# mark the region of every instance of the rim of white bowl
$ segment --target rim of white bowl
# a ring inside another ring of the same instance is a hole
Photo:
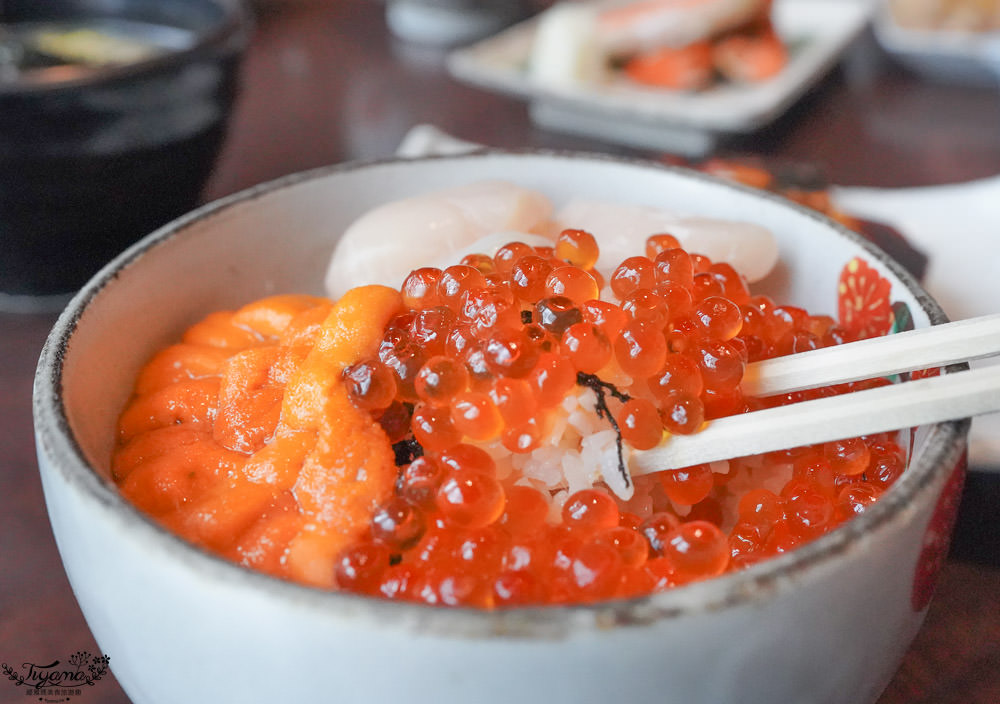
[[[579,151],[532,149],[481,149],[467,154],[351,161],[304,171],[266,182],[204,205],[156,230],[109,262],[75,295],[52,328],[41,353],[34,381],[33,412],[39,449],[75,491],[120,522],[121,527],[204,578],[338,616],[370,618],[384,628],[473,637],[507,636],[551,639],[579,630],[640,625],[690,614],[717,611],[766,598],[770,594],[792,585],[805,570],[822,568],[844,552],[864,547],[860,538],[888,525],[961,459],[970,418],[932,425],[923,446],[924,451],[885,495],[866,512],[810,543],[742,570],[708,580],[639,597],[573,605],[511,607],[493,610],[437,606],[320,589],[276,578],[235,564],[200,548],[167,531],[125,499],[114,485],[91,466],[74,436],[61,397],[63,362],[83,312],[116,278],[118,273],[164,242],[230,208],[327,175],[400,163],[478,159],[493,156],[598,161],[666,171],[776,202],[822,224],[856,244],[891,270],[915,297],[933,325],[948,321],[942,309],[902,266],[864,238],[822,214],[776,195],[699,172],[654,161]],[[952,365],[949,372],[967,365]]]

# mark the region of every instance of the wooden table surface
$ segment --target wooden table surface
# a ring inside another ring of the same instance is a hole
[[[288,173],[344,160],[388,156],[412,124],[430,122],[459,137],[501,147],[554,147],[632,153],[624,149],[533,128],[524,104],[458,84],[447,76],[441,50],[404,44],[387,33],[380,3],[369,0],[289,0],[257,5],[257,30],[244,66],[242,90],[228,140],[204,198],[212,199]],[[818,165],[833,184],[897,187],[959,182],[1000,173],[1000,90],[928,82],[896,66],[867,34],[852,46],[835,70],[776,123],[760,132],[728,141],[717,152],[723,156],[753,155],[771,163],[792,160]],[[56,314],[0,314],[0,662],[51,662],[78,650],[98,651],[65,578],[49,527],[36,468],[30,412],[31,384],[36,358]],[[974,470],[967,484],[956,537],[925,624],[879,704],[1000,703],[1000,505],[999,475]],[[104,679],[72,701],[113,704],[129,701],[111,677]],[[0,701],[24,701],[22,692],[0,679]]]

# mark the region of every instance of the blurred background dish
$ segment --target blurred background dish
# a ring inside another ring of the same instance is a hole
[[[537,50],[534,42],[541,29],[541,18],[534,18],[489,38],[454,51],[447,66],[456,79],[489,90],[528,100],[534,122],[549,129],[626,146],[657,149],[693,157],[704,156],[714,149],[721,135],[753,132],[771,123],[797,101],[832,68],[844,50],[868,24],[871,6],[864,0],[777,0],[771,7],[769,20],[787,51],[787,62],[778,73],[759,81],[723,81],[689,90],[674,90],[638,83],[613,70],[598,78],[589,71],[577,81],[550,81],[532,68],[531,61]]]
[[[236,89],[237,67],[249,34],[249,17],[239,0],[176,0],[107,2],[103,0],[7,0],[0,4],[0,172],[18,176],[0,181],[0,228],[5,252],[0,261],[0,308],[26,310],[58,306],[101,266],[133,241],[196,205],[220,149]]]
[[[529,0],[388,0],[386,4],[386,19],[389,29],[399,38],[421,44],[443,46],[454,45],[480,39],[526,17],[531,9]]]
[[[961,32],[970,34],[1000,31],[1000,3],[995,0],[887,0],[886,6],[890,14],[898,25],[909,29],[950,32]]]
[[[873,19],[875,34],[885,51],[905,66],[932,80],[978,85],[995,85],[1000,79],[1000,3],[996,0],[882,0]]]

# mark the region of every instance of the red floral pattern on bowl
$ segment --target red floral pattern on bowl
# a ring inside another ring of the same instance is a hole
[[[894,320],[893,308],[890,299],[891,286],[889,281],[883,277],[863,259],[856,257],[847,263],[840,275],[838,291],[838,314],[841,325],[856,339],[862,339],[884,335],[891,330]]]
[[[914,611],[920,611],[927,607],[933,595],[939,574],[947,558],[954,527],[962,495],[967,466],[967,453],[963,453],[953,469],[939,498],[925,532],[923,542],[923,547],[915,570],[911,595],[911,605]]]

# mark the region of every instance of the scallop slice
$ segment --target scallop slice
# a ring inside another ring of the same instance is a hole
[[[601,252],[598,267],[602,274],[609,274],[625,258],[645,253],[645,239],[654,234],[668,232],[673,233],[674,226],[682,219],[675,214],[655,207],[578,198],[570,200],[558,212],[555,219],[560,228],[579,228],[590,232],[596,239]]]
[[[777,263],[779,254],[776,238],[770,230],[755,223],[698,217],[680,219],[672,232],[689,252],[703,254],[712,260],[729,263],[751,283],[761,280],[770,273]]]
[[[645,239],[653,234],[666,233],[673,234],[688,252],[704,254],[714,261],[728,262],[750,282],[761,280],[774,268],[778,258],[777,242],[772,232],[765,227],[747,222],[698,217],[681,217],[667,210],[646,206],[575,198],[558,211],[555,219],[559,227],[572,227],[584,229],[593,234],[601,250],[598,269],[607,276],[623,259],[645,252]]]
[[[532,233],[513,230],[506,230],[485,235],[466,246],[442,256],[429,265],[443,269],[459,262],[465,257],[471,254],[483,254],[493,257],[500,248],[511,242],[521,242],[533,247],[554,246],[554,240],[550,237]]]
[[[325,277],[325,287],[329,296],[336,299],[355,286],[377,284],[398,287],[412,269],[444,261],[454,262],[456,253],[464,250],[487,234],[509,231],[528,233],[545,230],[550,224],[553,206],[544,194],[504,181],[483,181],[387,203],[364,214],[350,225],[336,246]]]

